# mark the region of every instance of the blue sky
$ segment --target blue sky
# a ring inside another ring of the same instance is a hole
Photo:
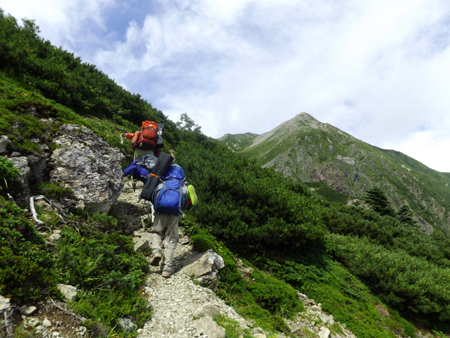
[[[85,62],[94,64],[130,92],[139,94],[176,122],[184,111],[199,124],[206,135],[217,138],[226,133],[263,133],[305,111],[322,122],[331,124],[361,140],[378,147],[400,151],[439,171],[450,172],[450,51],[450,2],[446,0],[260,0],[256,1],[238,0],[39,0],[0,0],[0,8],[18,19],[34,19],[40,28],[42,37],[80,57]]]

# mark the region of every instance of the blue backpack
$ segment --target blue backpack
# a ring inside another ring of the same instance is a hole
[[[186,207],[188,202],[188,189],[185,183],[185,174],[183,170],[179,165],[173,164],[169,169],[167,174],[162,181],[157,187],[154,192],[153,204],[157,213],[164,213],[176,215],[181,215]]]

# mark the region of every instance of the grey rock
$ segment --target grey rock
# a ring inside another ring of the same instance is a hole
[[[28,319],[27,324],[32,327],[35,327],[41,324],[42,324],[39,320],[39,319],[35,317],[32,317]]]
[[[19,152],[15,151],[14,151],[11,153],[11,157],[19,157],[23,155]]]
[[[138,239],[134,245],[134,250],[142,252],[151,250],[151,246],[149,241],[145,239]]]
[[[51,321],[50,323],[50,319],[49,321],[47,317],[43,320],[42,324],[44,327],[48,327],[52,326]]]
[[[319,331],[318,333],[319,337],[320,338],[328,338],[330,334],[330,330],[327,328],[322,326]]]
[[[212,304],[206,304],[199,308],[198,310],[195,314],[196,317],[210,316],[211,317],[215,314],[219,312],[219,308],[216,306]]]
[[[254,328],[251,332],[254,338],[265,338],[267,337],[263,329],[259,327],[255,327],[257,328]]]
[[[81,327],[78,327],[75,331],[78,337],[79,336],[84,336],[87,330],[88,329],[84,326],[79,326]]]
[[[44,326],[42,325],[38,325],[36,328],[36,332],[38,333],[42,333],[41,334],[45,332],[46,332],[46,330]]]
[[[199,320],[195,321],[196,329],[199,334],[203,334],[203,336],[207,335],[210,338],[224,338],[226,337],[226,333],[224,328],[220,326],[215,322],[213,320],[211,317],[206,316],[199,319]]]
[[[2,296],[1,294],[0,296],[0,315],[11,309],[10,299]]]
[[[254,269],[252,268],[247,268],[243,266],[243,262],[239,259],[235,259],[235,260],[237,264],[239,273],[241,274],[243,279],[248,280],[250,279],[250,275],[253,273]]]
[[[55,244],[61,240],[61,235],[59,234],[54,234],[50,235],[47,239],[48,242]]]
[[[62,284],[57,284],[58,288],[61,292],[67,301],[71,301],[74,300],[78,291],[79,290],[75,287],[70,285]]]
[[[220,256],[215,253],[210,249],[208,251],[194,255],[182,262],[183,267],[182,272],[186,273],[186,274],[195,278],[215,272],[224,267],[223,260]]]
[[[131,319],[132,318],[125,317],[127,318],[120,318],[118,322],[121,327],[126,331],[131,331],[136,326]]]
[[[5,135],[1,135],[0,138],[0,155],[8,153],[8,148],[11,143],[11,142],[7,136]]]
[[[124,156],[119,150],[109,147],[107,143],[99,137],[91,130],[83,126],[63,124],[52,142],[62,147],[54,150],[50,157],[50,163],[52,167],[50,178],[51,183],[71,188],[77,200],[67,198],[64,202],[65,207],[89,208],[93,212],[99,211],[107,213],[118,197],[123,187],[122,172],[120,163]]]
[[[329,316],[328,318],[327,314],[323,313],[321,313],[320,312],[319,317],[325,325],[329,320]]]
[[[28,184],[28,179],[30,172],[31,171],[29,166],[28,165],[28,158],[24,156],[18,156],[20,157],[8,158],[9,161],[13,163],[14,167],[18,169],[19,170],[18,179],[22,184]]]
[[[30,106],[29,109],[29,111],[30,115],[35,116],[39,115],[38,114],[36,108],[34,106]]]
[[[28,316],[33,314],[37,309],[37,307],[33,306],[28,307],[25,305],[21,307],[20,308],[19,310],[22,315]]]
[[[180,237],[179,240],[179,244],[184,245],[190,244],[189,243],[189,239],[186,235],[185,237]]]

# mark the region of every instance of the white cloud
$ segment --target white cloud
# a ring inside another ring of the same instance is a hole
[[[75,44],[81,41],[87,41],[89,37],[80,33],[85,32],[86,28],[95,26],[102,30],[106,29],[103,20],[102,12],[106,8],[113,5],[114,0],[42,0],[38,1],[32,0],[22,0],[10,1],[0,0],[0,6],[6,13],[15,17],[20,24],[22,18],[35,20],[40,29],[40,35],[51,42],[54,46],[63,46],[65,50],[74,51],[76,48]],[[91,38],[100,40],[100,38],[91,37]]]
[[[446,0],[362,0],[346,0],[338,2],[323,0],[214,0],[155,0],[151,2],[155,9],[141,18],[128,20],[113,33],[105,22],[122,18],[120,0],[46,1],[44,6],[21,0],[40,26],[56,38],[51,43],[80,51],[85,43],[91,49],[84,50],[84,61],[95,64],[107,74],[133,93],[139,93],[156,107],[176,121],[184,111],[191,116],[207,135],[218,137],[227,132],[265,132],[305,110],[320,121],[329,123],[368,143],[401,151],[427,164],[430,152],[419,150],[418,144],[437,149],[448,145],[450,97],[446,92],[450,85],[450,50],[450,6]],[[440,170],[450,171],[450,164],[443,164]],[[114,19],[106,16],[106,9],[113,12]],[[143,1],[136,5],[145,8]]]

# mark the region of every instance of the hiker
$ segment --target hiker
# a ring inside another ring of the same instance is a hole
[[[131,139],[131,144],[134,151],[134,155],[133,160],[139,159],[145,155],[153,155],[158,158],[160,153],[160,148],[164,146],[163,139],[163,134],[164,124],[161,123],[159,124],[153,121],[143,121],[142,124],[141,129],[133,133],[126,133],[125,136],[127,139]]]
[[[152,260],[150,264],[154,266],[158,266],[162,258],[162,276],[168,278],[174,271],[173,257],[178,241],[178,236],[179,220],[184,211],[190,204],[194,205],[197,204],[197,196],[195,192],[195,188],[191,185],[187,185],[184,172],[180,166],[175,164],[170,166],[170,168],[162,181],[155,190],[152,195],[152,201],[154,205],[156,213],[151,231],[153,253]],[[164,246],[164,256],[162,251]]]

